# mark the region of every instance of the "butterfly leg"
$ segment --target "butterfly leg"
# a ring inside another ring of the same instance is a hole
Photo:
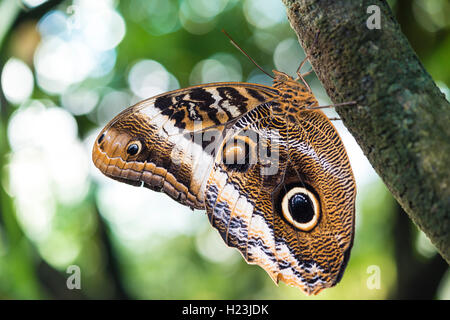
[[[305,81],[304,77],[310,74],[313,70],[311,70],[305,73],[306,74],[301,74],[301,69],[307,61],[309,58],[309,56],[307,55],[300,64],[296,72],[297,76],[298,77],[294,80],[297,81],[300,79],[301,79],[303,83],[310,93],[311,91],[311,89],[307,82]]]
[[[305,73],[300,75],[300,76],[304,78],[305,77],[312,73],[314,71],[312,69],[310,70]]]
[[[301,78],[301,74],[300,72],[302,68],[307,61],[309,57],[307,55],[302,61],[299,66],[297,70],[296,69],[296,74],[300,77],[295,80],[298,80],[300,78]]]
[[[311,110],[322,109],[330,108],[335,107],[348,106],[346,105],[356,106],[357,104],[357,102],[355,101],[351,101],[347,102],[335,104],[320,106],[311,106],[313,107],[307,106],[305,109]]]

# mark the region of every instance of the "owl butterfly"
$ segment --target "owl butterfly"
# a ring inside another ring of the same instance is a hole
[[[331,122],[318,108],[318,103],[307,85],[296,81],[285,73],[274,71],[274,86],[237,82],[211,83],[168,92],[140,102],[117,115],[100,133],[93,147],[93,162],[106,176],[136,186],[144,186],[156,191],[162,191],[180,203],[196,209],[205,209],[210,223],[216,228],[227,245],[238,249],[248,263],[260,265],[277,284],[280,279],[290,285],[297,286],[307,294],[316,294],[325,288],[334,286],[341,278],[349,257],[353,240],[355,197],[355,182],[346,152],[339,136]]]

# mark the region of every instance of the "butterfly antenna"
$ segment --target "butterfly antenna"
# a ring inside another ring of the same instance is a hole
[[[258,68],[264,73],[273,79],[274,77],[267,72],[261,67],[239,46],[223,28],[222,31],[229,39],[232,44],[242,53]]]

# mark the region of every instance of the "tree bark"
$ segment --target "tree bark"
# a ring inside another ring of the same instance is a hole
[[[286,7],[289,20],[317,75],[334,103],[357,101],[356,107],[337,107],[337,112],[393,195],[416,225],[427,235],[446,261],[450,264],[450,105],[426,71],[406,39],[386,2],[377,0],[282,0]],[[366,8],[374,4],[380,9],[381,29],[368,29],[366,22],[371,15]]]

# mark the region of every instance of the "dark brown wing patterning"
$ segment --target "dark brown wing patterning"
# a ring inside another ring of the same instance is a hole
[[[93,150],[93,161],[98,168],[109,177],[134,185],[143,185],[151,189],[164,192],[181,203],[194,208],[204,209],[204,191],[216,148],[225,126],[256,106],[273,98],[276,92],[273,88],[249,84],[237,86],[233,83],[219,83],[215,84],[192,87],[171,92],[148,99],[126,109],[112,120],[101,132]],[[135,141],[140,149],[136,155],[127,154],[127,147]]]
[[[209,219],[228,245],[237,248],[248,262],[262,266],[276,283],[280,280],[300,288],[307,294],[315,294],[336,284],[341,278],[348,260],[353,238],[355,197],[356,191],[354,179],[344,147],[334,127],[321,111],[307,109],[318,104],[316,99],[305,87],[283,73],[275,72],[274,87],[243,83],[218,83],[182,89],[149,99],[127,109],[111,121],[100,134],[93,151],[93,161],[101,171],[112,178],[136,185],[144,185],[154,190],[163,191],[179,202],[195,208],[206,208]],[[228,155],[237,161],[228,163]]]

